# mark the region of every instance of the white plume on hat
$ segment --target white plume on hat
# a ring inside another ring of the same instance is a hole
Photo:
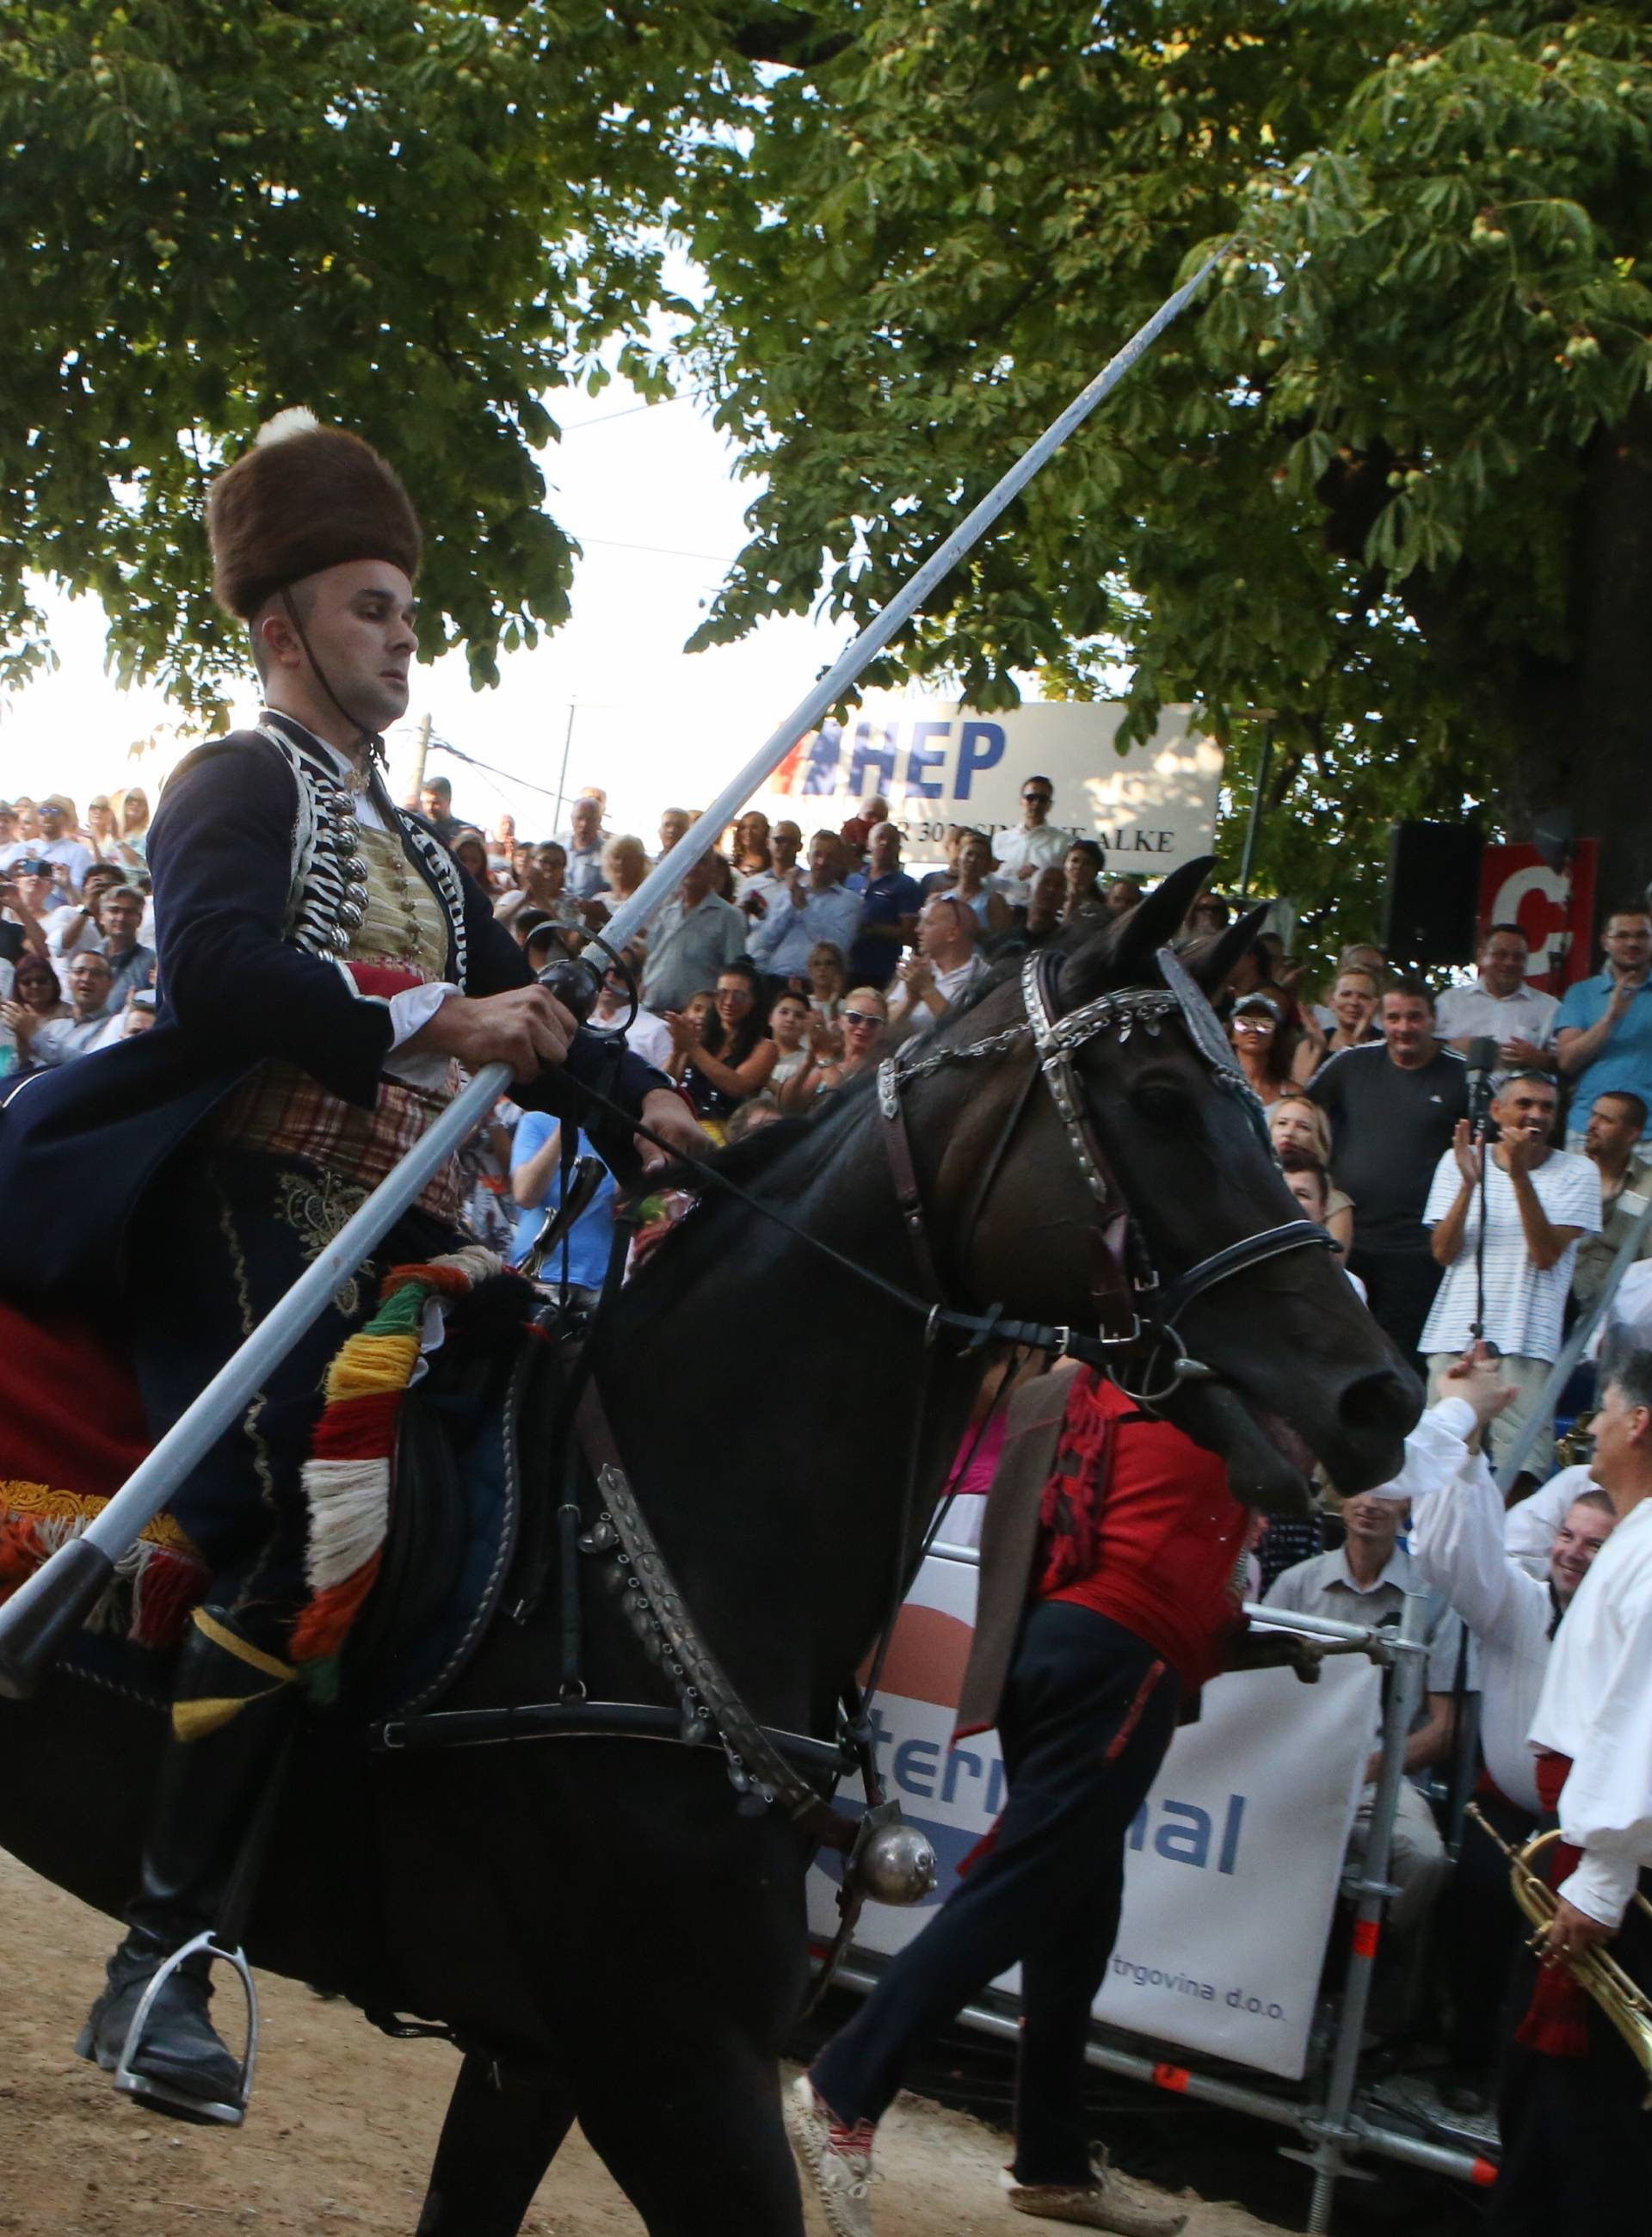
[[[261,426],[254,439],[256,446],[269,446],[299,435],[317,430],[320,424],[312,411],[302,406],[282,410]]]

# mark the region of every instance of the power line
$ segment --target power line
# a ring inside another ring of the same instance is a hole
[[[457,748],[443,739],[433,737],[430,742],[430,751],[442,753],[517,786],[539,793],[547,797],[557,797],[553,790],[499,768]]]

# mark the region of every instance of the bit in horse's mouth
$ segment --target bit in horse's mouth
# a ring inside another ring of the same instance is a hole
[[[1317,1456],[1298,1432],[1282,1415],[1246,1402],[1247,1407],[1260,1430],[1285,1460],[1305,1478],[1312,1478],[1317,1464]]]

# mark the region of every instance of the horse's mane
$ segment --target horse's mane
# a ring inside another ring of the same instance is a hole
[[[836,1091],[808,1114],[771,1121],[739,1142],[702,1158],[681,1159],[650,1176],[649,1194],[681,1191],[699,1199],[695,1206],[658,1244],[633,1279],[653,1290],[685,1261],[682,1244],[689,1235],[704,1235],[711,1219],[733,1216],[737,1199],[718,1184],[721,1178],[753,1195],[774,1196],[781,1181],[786,1199],[795,1199],[836,1151],[841,1138],[856,1123],[861,1106],[876,1090],[876,1067],[873,1066]],[[944,1018],[901,1046],[918,1053],[955,1029],[1008,984],[1018,980],[1028,950],[1017,942],[1001,951],[981,978],[949,1007]],[[1107,935],[1102,932],[1087,934],[1072,947],[1052,944],[1064,957]]]

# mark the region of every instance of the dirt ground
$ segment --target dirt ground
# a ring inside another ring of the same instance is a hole
[[[115,2095],[106,2077],[72,2055],[71,2041],[96,1983],[109,1940],[109,1924],[0,1853],[0,1917],[3,1917],[3,1991],[0,1993],[0,2230],[32,2237],[197,2237],[242,2231],[253,2237],[322,2237],[334,2230],[369,2237],[411,2237],[455,2061],[438,2044],[390,2042],[353,2012],[279,1978],[261,1978],[263,2040],[253,2112],[241,2132],[202,2131],[143,2113]],[[996,2181],[1004,2141],[990,2127],[917,2097],[902,2097],[886,2124],[876,2208],[880,2231],[910,2237],[1009,2237],[1029,2226],[999,2201]],[[555,2163],[525,2227],[536,2237],[624,2237],[642,2226],[577,2133]],[[1188,2237],[1270,2237],[1272,2227],[1234,2206],[1199,2201],[1187,2193]],[[825,2237],[823,2221],[810,2216],[810,2237]]]

